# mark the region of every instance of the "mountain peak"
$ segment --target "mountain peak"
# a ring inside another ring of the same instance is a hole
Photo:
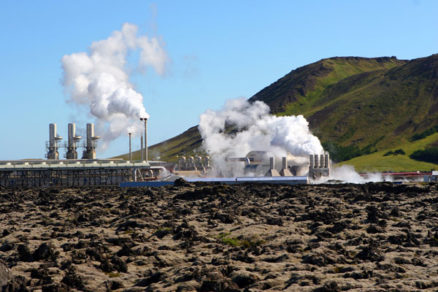
[[[354,75],[379,70],[385,70],[405,64],[407,61],[403,60],[399,60],[395,57],[381,57],[377,58],[351,57],[335,57],[323,59],[308,65],[300,67],[292,71],[269,86],[263,89],[250,98],[250,101],[261,100],[269,105],[273,113],[279,113],[287,110],[287,105],[294,102],[299,102],[310,95],[314,94],[329,86]]]

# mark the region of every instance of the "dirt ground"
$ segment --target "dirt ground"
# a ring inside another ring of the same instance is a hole
[[[0,189],[0,285],[5,291],[263,291],[410,291],[438,289],[438,187],[432,184],[394,185],[390,183],[280,186],[276,185],[237,185],[193,184],[178,181],[176,186],[156,188],[32,189],[22,190]]]

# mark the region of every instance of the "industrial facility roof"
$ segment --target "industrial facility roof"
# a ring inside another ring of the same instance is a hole
[[[80,168],[85,169],[108,168],[122,168],[145,167],[149,167],[152,165],[158,165],[154,162],[138,161],[110,160],[17,160],[13,161],[0,161],[0,171],[23,170],[51,169],[76,169]]]

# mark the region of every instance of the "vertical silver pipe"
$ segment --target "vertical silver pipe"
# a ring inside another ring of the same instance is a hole
[[[129,137],[129,160],[131,163],[132,159],[132,155],[131,142],[131,133],[128,133]]]
[[[143,136],[141,136],[141,151],[140,149],[141,157],[141,161],[145,160],[144,159],[143,154],[144,156],[143,147]]]
[[[148,154],[147,137],[147,117],[140,117],[140,121],[144,121],[144,148],[144,158],[147,162],[148,160]],[[143,151],[142,154],[143,156]]]
[[[313,160],[314,157],[311,153],[309,156],[309,165],[310,163],[309,167],[312,168],[314,168],[314,162],[313,164],[314,158]]]
[[[144,156],[146,161],[148,161],[148,151],[147,134],[147,118],[145,118],[144,121],[144,139],[145,143],[144,141],[145,154]]]
[[[274,169],[275,168],[275,164],[274,157],[270,157],[270,169]]]
[[[320,157],[320,168],[324,168],[325,163],[324,154],[321,154]]]

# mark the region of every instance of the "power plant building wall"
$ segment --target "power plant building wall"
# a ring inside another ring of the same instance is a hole
[[[62,161],[46,163],[45,161],[15,162],[7,162],[0,165],[0,186],[5,187],[36,187],[59,186],[67,187],[82,186],[115,186],[123,182],[140,180],[151,175],[158,176],[163,167],[159,166],[153,166],[143,162],[129,163],[122,161],[81,161]]]

